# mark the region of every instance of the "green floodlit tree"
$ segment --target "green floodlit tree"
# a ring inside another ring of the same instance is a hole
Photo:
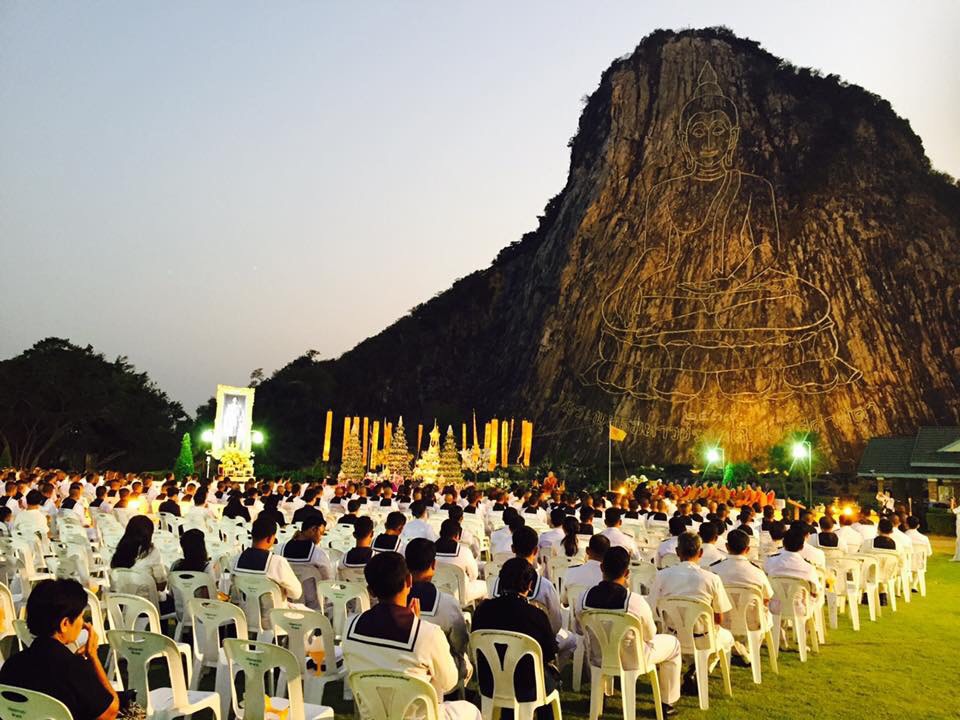
[[[405,478],[411,477],[411,466],[412,454],[410,453],[405,434],[402,417],[400,417],[397,426],[394,431],[389,449],[385,460],[385,464],[391,474],[399,475]]]
[[[362,451],[359,436],[359,423],[354,423],[349,436],[341,466],[341,475],[342,479],[353,480],[361,480],[365,474],[365,470],[362,457]]]
[[[184,433],[182,437],[180,450],[174,466],[173,471],[178,480],[182,480],[187,475],[194,473],[194,461],[190,433]]]

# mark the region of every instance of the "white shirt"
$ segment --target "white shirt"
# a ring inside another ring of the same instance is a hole
[[[720,577],[690,561],[684,561],[677,565],[659,571],[652,585],[650,594],[646,601],[655,609],[660,598],[673,597],[685,597],[705,601],[718,615],[732,610],[732,604],[724,588]]]
[[[716,543],[704,543],[702,546],[702,556],[699,563],[701,567],[707,568],[716,563],[724,560],[728,557],[726,553],[721,550]]]
[[[350,621],[342,644],[344,659],[349,672],[354,672],[387,668],[402,671],[426,680],[436,689],[439,698],[453,690],[458,681],[458,672],[446,637],[441,627],[426,620],[415,617],[408,638],[403,641],[384,641],[381,637],[361,634],[357,629],[358,622],[368,614],[378,612],[378,607],[356,616]]]
[[[546,550],[562,540],[564,536],[562,528],[553,528],[539,535],[539,547],[542,551]]]
[[[858,522],[851,524],[851,526],[854,530],[859,533],[864,541],[868,541],[871,540],[877,536],[877,528],[875,524],[862,524]]]
[[[826,558],[824,552],[808,542],[805,542],[800,552],[804,559],[816,566],[825,569],[826,565]]]
[[[926,556],[932,555],[932,547],[929,539],[925,536],[917,529],[910,529],[904,534],[910,539],[915,554],[918,550]]]
[[[570,607],[575,599],[570,598],[567,593],[568,588],[574,586],[584,586],[588,588],[595,586],[603,579],[602,577],[601,562],[589,559],[581,565],[572,566],[568,568],[564,576],[560,598],[563,604]]]
[[[600,533],[609,539],[611,547],[622,547],[628,551],[632,560],[639,560],[640,556],[634,538],[616,527],[609,527]]]
[[[765,572],[750,561],[745,554],[737,556],[732,555],[710,566],[709,570],[720,577],[725,586],[730,585],[751,585],[759,588],[765,601],[773,597],[773,589]]]
[[[470,550],[464,544],[458,543],[454,553],[446,553],[436,552],[436,559],[437,563],[443,563],[457,566],[463,570],[466,576],[469,581],[474,581],[478,579],[479,574],[477,562]]]
[[[785,550],[781,551],[769,557],[765,562],[764,569],[768,577],[782,576],[808,581],[816,594],[821,592],[820,577],[812,563],[804,558],[800,552],[793,552]]]
[[[652,641],[657,633],[651,608],[645,599],[639,594],[628,591],[622,610],[638,619],[643,629],[644,635],[647,639],[646,647],[648,652],[652,649],[653,645]],[[634,633],[626,633],[621,646],[621,659],[625,670],[637,670],[637,665],[634,647],[635,643]],[[594,643],[588,642],[588,648],[591,665],[599,668],[602,664],[600,648],[596,647]],[[578,610],[576,614],[577,626],[580,627],[580,618],[584,610],[592,609],[587,604],[589,591],[582,595],[578,602]]]
[[[490,537],[490,551],[492,557],[502,553],[512,553],[512,533],[509,526],[505,526],[494,531]]]
[[[425,538],[435,542],[440,538],[434,529],[425,520],[419,519],[414,519],[405,524],[401,537],[408,542],[413,539],[418,538]]]
[[[656,565],[660,568],[663,557],[670,554],[676,554],[676,550],[678,541],[678,536],[671,536],[661,542],[657,548],[656,555]]]
[[[13,523],[13,530],[18,530],[23,532],[32,533],[40,532],[46,538],[50,529],[49,528],[46,514],[39,508],[28,508],[20,511],[15,517]]]
[[[846,552],[857,552],[862,544],[864,539],[862,535],[855,530],[852,526],[841,525],[836,531],[839,540],[846,548]]]

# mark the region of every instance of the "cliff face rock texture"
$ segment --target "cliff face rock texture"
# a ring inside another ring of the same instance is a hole
[[[960,417],[960,190],[949,178],[931,170],[918,137],[884,100],[832,77],[786,65],[753,42],[714,29],[682,32],[657,31],[606,71],[582,113],[565,188],[546,207],[538,229],[503,251],[489,269],[475,273],[333,362],[303,356],[278,372],[258,390],[257,413],[276,437],[293,435],[282,451],[292,461],[311,462],[322,442],[322,411],[376,416],[396,414],[459,423],[475,408],[480,417],[527,417],[535,421],[534,450],[589,461],[605,454],[606,417],[628,431],[623,456],[651,462],[691,461],[706,443],[722,443],[728,460],[758,458],[792,431],[815,431],[835,467],[851,468],[869,436],[913,431],[920,424],[956,423]]]

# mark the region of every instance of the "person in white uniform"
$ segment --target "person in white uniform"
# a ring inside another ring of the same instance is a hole
[[[388,669],[402,671],[430,682],[440,698],[454,689],[458,682],[458,670],[446,637],[440,626],[420,617],[419,602],[408,599],[414,582],[402,555],[394,552],[384,552],[373,556],[367,564],[364,573],[370,592],[378,601],[374,607],[354,617],[348,624],[343,643],[343,656],[349,672]],[[480,708],[467,701],[441,702],[441,711],[445,720],[481,720]],[[357,698],[362,706],[364,698]]]
[[[561,584],[560,597],[562,603],[568,607],[573,607],[578,598],[569,597],[568,590],[572,587],[593,587],[602,581],[603,577],[601,565],[603,558],[610,548],[610,542],[607,537],[601,534],[591,536],[586,551],[586,561],[581,565],[572,566],[568,568]]]
[[[634,537],[623,532],[622,529],[622,511],[618,508],[612,507],[607,509],[604,514],[604,523],[606,527],[601,533],[609,539],[611,547],[622,547],[626,549],[633,561],[640,561],[640,555]]]
[[[676,551],[680,560],[679,564],[659,571],[652,585],[650,594],[646,601],[656,610],[662,599],[674,597],[691,598],[703,601],[713,609],[716,628],[716,638],[719,648],[729,652],[733,648],[734,639],[729,630],[722,626],[724,614],[733,608],[719,576],[699,566],[699,561],[702,555],[700,536],[683,531],[678,537]],[[696,692],[696,681],[695,668],[692,664],[684,675],[682,691],[692,694]],[[719,659],[717,655],[710,659],[709,668],[712,671]]]
[[[626,548],[618,546],[609,549],[601,563],[603,579],[580,597],[578,611],[578,626],[585,610],[613,610],[626,612],[639,620],[646,639],[643,650],[647,663],[656,664],[664,716],[675,713],[673,706],[679,699],[681,682],[681,650],[679,641],[674,635],[658,634],[650,607],[640,594],[630,592],[628,585],[630,558]],[[621,661],[625,670],[636,670],[638,666],[637,643],[632,632],[625,636],[621,646]],[[601,667],[601,657],[596,638],[591,638],[588,632],[587,641],[590,664],[594,667]]]
[[[713,521],[705,521],[700,526],[697,532],[701,539],[701,545],[702,555],[699,564],[703,567],[709,567],[725,559],[726,555],[718,546],[719,531],[718,524]]]
[[[277,524],[270,517],[258,518],[253,522],[251,530],[252,545],[240,553],[231,566],[233,574],[246,574],[263,575],[277,583],[282,593],[285,606],[292,607],[292,602],[302,597],[302,585],[287,560],[282,555],[270,552],[276,540]]]
[[[448,593],[440,591],[432,582],[436,568],[436,550],[434,544],[425,538],[416,538],[405,549],[405,559],[413,580],[409,598],[419,603],[420,617],[441,627],[450,645],[461,683],[466,684],[472,674],[472,665],[469,659],[469,634],[463,612],[457,599]]]
[[[764,569],[769,578],[778,577],[788,577],[806,581],[808,585],[812,602],[802,609],[805,614],[823,603],[824,595],[820,577],[814,565],[802,555],[806,534],[801,528],[791,528],[784,537],[782,550],[770,556],[765,562]]]
[[[958,506],[956,498],[951,498],[950,505],[950,510],[955,516],[956,520],[955,527],[956,541],[954,558],[951,558],[951,562],[960,562],[960,506]]]
[[[760,591],[764,606],[764,613],[768,627],[772,621],[767,606],[773,595],[772,586],[765,572],[751,561],[748,556],[751,540],[750,536],[739,530],[731,530],[727,535],[726,545],[727,553],[724,558],[711,564],[707,568],[720,577],[726,589],[732,585],[749,585],[755,587]],[[737,656],[745,660],[749,658],[749,651],[737,640],[734,645]]]
[[[410,512],[413,517],[413,519],[406,523],[401,534],[402,540],[406,542],[418,537],[422,537],[435,542],[439,537],[437,533],[426,520],[427,512],[427,506],[422,500],[418,500],[410,504]]]
[[[460,542],[462,530],[460,524],[449,517],[441,523],[440,538],[435,544],[437,562],[458,567],[464,572],[466,597],[464,601],[468,603],[485,597],[487,589],[485,581],[479,579],[478,563],[467,546]]]

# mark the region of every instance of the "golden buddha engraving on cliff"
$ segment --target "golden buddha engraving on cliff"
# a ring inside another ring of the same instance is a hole
[[[679,112],[678,140],[689,171],[656,184],[647,195],[638,261],[602,303],[602,327],[598,358],[588,378],[608,392],[645,399],[690,400],[710,393],[732,398],[782,398],[797,393],[823,393],[858,379],[861,373],[840,358],[830,299],[814,283],[777,267],[781,241],[773,186],[764,178],[735,168],[734,157],[740,131],[737,106],[722,92],[711,64],[704,64],[694,93]],[[614,218],[612,232],[621,235],[633,233],[630,222]]]

